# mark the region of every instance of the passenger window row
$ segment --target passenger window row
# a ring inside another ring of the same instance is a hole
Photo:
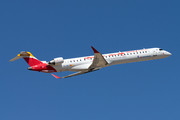
[[[147,51],[144,51],[140,52],[136,52],[123,54],[119,55],[120,54],[116,55],[113,55],[109,56],[109,58],[112,57],[117,57],[121,56],[128,55],[138,54],[147,53]],[[78,59],[80,60],[75,60],[65,61],[65,63],[69,63],[70,61],[70,63],[75,62],[83,61],[82,59]],[[84,61],[85,61],[89,60],[93,60],[93,58],[88,58],[90,59],[84,59]],[[108,55],[106,56],[104,56],[104,58],[108,58]]]

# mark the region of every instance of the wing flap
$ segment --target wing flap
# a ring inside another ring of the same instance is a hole
[[[98,70],[100,69],[92,69],[94,70],[84,71],[80,71],[66,76],[60,77],[53,74],[51,75],[58,79],[66,78],[79,75],[91,72]]]
[[[66,78],[78,75],[86,73],[87,72],[85,72],[79,71],[81,72],[77,72],[66,76],[61,77],[55,76],[57,75],[52,74],[55,78],[59,79]]]

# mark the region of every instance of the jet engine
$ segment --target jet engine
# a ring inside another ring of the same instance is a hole
[[[59,58],[55,58],[49,62],[48,61],[49,64],[58,65],[62,64],[64,61],[62,57],[57,57]]]

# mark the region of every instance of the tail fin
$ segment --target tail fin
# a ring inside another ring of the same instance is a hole
[[[30,65],[28,66],[32,66],[43,63],[43,62],[40,61],[36,58],[29,52],[19,52],[21,53],[17,55],[17,56],[10,60],[10,61],[14,61],[21,58],[25,58],[23,59]]]

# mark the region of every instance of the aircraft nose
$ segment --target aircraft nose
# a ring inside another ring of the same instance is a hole
[[[32,70],[32,67],[28,67],[28,70]]]
[[[169,56],[173,55],[169,52],[165,53]]]
[[[173,55],[169,52],[166,53],[170,56]]]

